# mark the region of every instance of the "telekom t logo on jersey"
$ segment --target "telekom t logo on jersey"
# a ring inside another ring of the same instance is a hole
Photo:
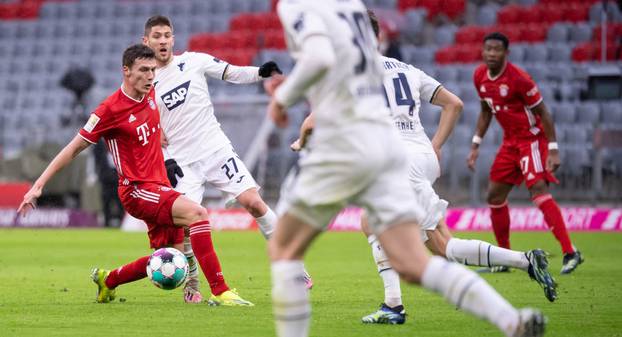
[[[151,134],[151,133],[147,124],[147,122],[145,122],[137,127],[136,129],[138,136],[139,141],[142,142],[141,146],[143,146],[149,143],[148,138]]]

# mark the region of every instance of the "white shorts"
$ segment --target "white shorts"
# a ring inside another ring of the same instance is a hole
[[[345,128],[340,135],[316,142],[312,139],[310,154],[300,159],[300,173],[295,179],[291,192],[286,198],[287,212],[299,218],[305,222],[319,229],[325,229],[330,220],[343,208],[349,204],[364,208],[367,214],[370,227],[374,233],[378,234],[393,224],[408,222],[420,223],[424,216],[424,210],[416,203],[416,199],[407,177],[408,163],[404,155],[405,149],[398,133],[390,124],[358,123]]]
[[[192,200],[201,204],[205,190],[205,184],[208,183],[212,185],[223,193],[227,201],[237,198],[241,193],[249,189],[258,187],[254,179],[245,165],[235,152],[231,146],[226,146],[204,159],[190,164],[181,166],[184,176],[178,179],[178,183],[175,190],[185,195]]]
[[[440,175],[440,168],[437,157],[435,153],[423,153],[415,151],[409,153],[410,168],[409,169],[409,179],[416,196],[417,204],[421,206],[424,210],[425,215],[423,219],[420,223],[422,239],[425,243],[428,239],[426,232],[435,230],[439,221],[445,216],[448,204],[448,202],[440,198],[435,191],[432,186],[436,180]]]

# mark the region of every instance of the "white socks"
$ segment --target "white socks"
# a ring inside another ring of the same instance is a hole
[[[519,321],[519,315],[517,310],[501,296],[489,285],[474,272],[458,264],[449,262],[440,257],[432,256],[422,276],[422,286],[443,295],[447,301],[455,305],[459,309],[469,312],[494,324],[507,335],[515,331]]]
[[[448,260],[467,265],[471,265],[488,267],[497,266],[506,266],[521,269],[527,271],[529,265],[529,261],[523,252],[519,252],[495,246],[483,241],[477,240],[468,240],[453,238],[448,241],[445,254]]]
[[[272,290],[273,308],[276,325],[277,336],[282,337],[304,337],[308,336],[309,332],[311,309],[308,291],[305,286],[304,276],[303,278],[304,269],[303,262],[298,260],[281,261],[272,262]]]
[[[255,218],[259,228],[262,233],[266,239],[269,239],[273,232],[276,226],[278,219],[277,215],[276,215],[269,206],[267,212],[263,216]]]
[[[398,273],[391,267],[383,249],[375,235],[369,235],[368,241],[372,249],[372,253],[377,266],[380,277],[382,278],[385,290],[385,298],[384,303],[391,308],[402,305],[401,291],[400,284],[400,279]]]
[[[199,282],[198,273],[198,263],[196,258],[193,252],[189,236],[184,236],[184,255],[186,256],[188,263],[188,270],[189,270],[187,283],[193,290],[198,291]]]

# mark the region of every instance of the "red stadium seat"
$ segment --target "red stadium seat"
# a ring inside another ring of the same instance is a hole
[[[417,0],[399,0],[397,5],[398,9],[399,10],[403,12],[413,8],[417,6]]]
[[[281,30],[271,30],[264,33],[264,40],[263,47],[269,49],[279,49],[283,50],[287,48],[286,43],[284,32]]]
[[[541,42],[546,40],[548,29],[549,28],[548,24],[530,24],[522,27],[521,32],[521,40],[527,42]]]
[[[265,14],[266,25],[265,29],[280,30],[282,29],[282,25],[278,16],[276,13],[270,13],[266,15]]]
[[[481,54],[481,44],[466,44],[455,47],[455,57],[454,61],[458,63],[471,63],[475,62],[480,61],[482,57]]]
[[[618,44],[608,44],[606,50],[606,60],[608,61],[612,61],[619,57],[618,52],[619,54],[620,45]],[[592,59],[595,61],[600,61],[602,57],[601,53],[602,49],[600,43],[593,43],[592,46]]]
[[[547,9],[542,6],[535,5],[530,7],[525,8],[522,12],[522,16],[519,21],[526,23],[541,23],[547,15],[546,10]]]
[[[441,1],[435,0],[418,0],[417,3],[417,7],[419,7],[423,8],[427,10],[427,18],[430,19],[436,16],[441,10],[441,5],[442,5]]]
[[[246,30],[253,29],[255,18],[254,14],[250,13],[240,13],[230,19],[229,30],[233,31]]]
[[[246,30],[248,31],[237,31],[225,33],[228,39],[227,47],[232,49],[253,48],[257,48],[258,44],[257,33],[254,31]]]
[[[542,9],[542,14],[541,18],[542,22],[550,23],[554,23],[559,22],[564,20],[564,16],[565,4],[550,3],[548,4],[535,5]]]
[[[614,42],[618,39],[622,38],[622,24],[608,24],[607,27],[606,38],[608,42]],[[592,37],[594,41],[598,42],[601,41],[601,36],[602,32],[601,25],[598,25],[594,28]]]
[[[436,63],[441,64],[446,64],[453,63],[455,62],[456,54],[456,47],[452,46],[447,47],[443,48],[437,50],[435,54],[435,59]]]
[[[36,19],[38,16],[39,10],[41,6],[41,1],[21,1],[23,2],[19,4],[17,13],[17,17],[20,19]]]
[[[523,14],[524,10],[522,6],[514,5],[509,5],[502,8],[497,14],[497,24],[511,24],[518,23],[524,20]]]
[[[514,43],[522,41],[522,25],[513,24],[509,25],[504,25],[494,26],[491,31],[499,32],[505,35],[506,35],[510,42],[510,43]]]
[[[593,52],[591,44],[587,43],[585,43],[577,46],[573,49],[572,53],[572,57],[573,61],[578,62],[586,62],[591,60]]]
[[[466,7],[466,0],[443,0],[440,11],[446,15],[451,19],[454,20],[464,14]]]
[[[587,21],[589,17],[589,11],[590,5],[585,3],[571,3],[565,6],[564,13],[564,20],[572,22],[580,22]]]
[[[464,26],[458,30],[455,34],[455,43],[457,44],[474,43],[478,41],[480,26]]]
[[[0,184],[0,189],[3,193],[0,193],[0,207],[17,208],[20,204],[23,199],[24,194],[31,188],[31,184],[27,182],[5,182]]]
[[[7,20],[16,19],[19,11],[19,4],[13,4],[9,3],[11,4],[0,4],[0,19],[5,19]]]

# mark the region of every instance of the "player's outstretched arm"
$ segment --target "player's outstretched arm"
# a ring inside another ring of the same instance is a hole
[[[459,118],[463,108],[463,102],[455,94],[444,88],[440,88],[440,89],[432,100],[432,104],[442,107],[440,120],[439,123],[438,128],[431,142],[440,162],[440,153],[442,146],[443,146],[453,130]]]
[[[486,133],[492,119],[492,111],[490,106],[486,101],[482,100],[481,102],[481,110],[477,122],[475,135],[473,136],[471,150],[468,156],[467,161],[467,165],[471,170],[475,170],[475,163],[477,159],[479,152],[479,146],[483,138]]]
[[[90,143],[83,139],[80,135],[76,135],[72,141],[63,148],[49,164],[41,175],[35,182],[29,191],[25,195],[23,200],[18,209],[18,213],[23,216],[31,209],[34,209],[36,204],[36,200],[42,193],[43,188],[48,181],[59,171],[73,160],[76,156],[90,145]]]
[[[263,78],[268,78],[277,74],[282,74],[282,72],[278,65],[273,61],[268,61],[259,67],[249,66],[242,66],[228,65],[223,79],[228,82],[238,84],[254,83],[259,81]]]
[[[549,151],[546,162],[546,171],[553,172],[559,168],[561,162],[559,154],[558,145],[556,141],[556,135],[554,123],[551,115],[543,101],[541,102],[531,109],[533,113],[539,115],[541,118],[543,128],[548,141],[548,147]]]

